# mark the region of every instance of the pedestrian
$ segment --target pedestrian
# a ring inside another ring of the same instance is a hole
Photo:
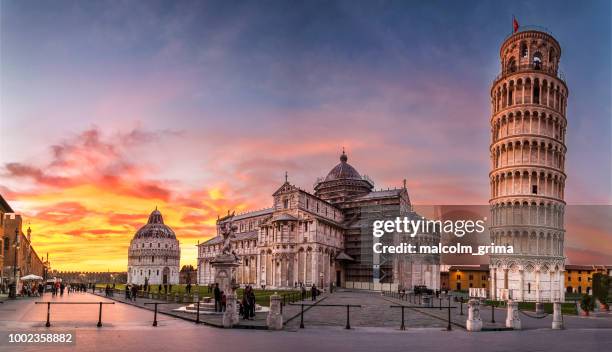
[[[132,288],[132,299],[135,303],[136,302],[136,298],[138,290],[138,286],[137,285],[133,285]]]
[[[161,293],[162,289],[162,285],[160,283],[158,286],[158,293]]]
[[[65,287],[65,284],[62,282],[60,285],[60,296],[63,296]]]
[[[306,296],[306,290],[304,285],[301,285],[301,300],[305,300]]]
[[[255,316],[256,300],[255,294],[253,289],[250,285],[249,287],[249,292],[248,296],[249,306],[250,311],[249,314],[249,318],[253,318],[253,320]]]
[[[249,286],[247,286],[243,292],[243,297],[241,303],[241,312],[243,316],[243,318],[248,320],[250,317],[250,313],[249,300],[248,295],[249,297]]]
[[[191,293],[191,285],[189,282],[186,286],[186,293],[189,294]]]
[[[125,288],[125,298],[126,300],[130,300],[131,299],[130,295],[130,291],[131,291],[130,285],[126,285]]]
[[[315,284],[312,284],[311,293],[312,301],[316,301],[316,298],[318,291]]]
[[[225,291],[220,291],[221,297],[221,312],[225,312],[226,310],[227,301],[227,297],[224,292]]]
[[[215,312],[221,311],[221,291],[220,291],[218,283],[215,283],[213,292],[214,294],[215,308]]]

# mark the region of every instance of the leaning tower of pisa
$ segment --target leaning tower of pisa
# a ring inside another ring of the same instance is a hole
[[[491,239],[496,245],[514,246],[514,254],[490,255],[491,298],[500,299],[511,298],[516,300],[543,302],[564,299],[564,190],[566,175],[564,171],[566,149],[565,140],[567,121],[565,116],[568,91],[566,83],[558,68],[561,54],[561,47],[555,38],[544,29],[524,28],[505,38],[500,50],[501,72],[494,81],[491,88],[491,143],[490,147],[491,165],[490,179]]]

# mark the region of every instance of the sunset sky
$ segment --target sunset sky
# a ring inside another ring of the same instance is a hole
[[[195,243],[212,237],[217,214],[268,207],[287,170],[291,182],[310,191],[316,178],[324,175],[336,164],[343,145],[347,150],[350,164],[374,180],[378,188],[400,186],[405,177],[413,204],[487,204],[489,195],[489,88],[499,69],[499,47],[512,28],[512,14],[522,23],[546,26],[562,44],[561,65],[569,85],[566,201],[577,211],[567,213],[566,253],[571,263],[612,264],[611,83],[611,6],[609,1],[566,2],[418,1],[275,2],[131,1],[0,1],[0,194],[32,225],[34,245],[39,253],[49,252],[54,270],[126,270],[128,242],[156,205],[181,242],[183,264],[195,264]]]

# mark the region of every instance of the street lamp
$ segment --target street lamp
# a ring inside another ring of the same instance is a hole
[[[19,229],[20,228],[16,227],[15,232],[15,240],[13,245],[15,248],[14,252],[13,273],[13,281],[11,285],[9,293],[9,297],[12,299],[16,299],[17,295],[17,263],[19,244]]]

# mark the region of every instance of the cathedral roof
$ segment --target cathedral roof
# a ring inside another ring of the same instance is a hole
[[[135,234],[134,239],[151,238],[163,238],[176,239],[176,236],[174,232],[171,228],[164,224],[162,215],[160,211],[156,209],[150,214],[147,224],[140,228]]]
[[[347,163],[348,158],[344,151],[340,157],[340,163],[335,166],[326,176],[325,181],[328,181],[340,179],[362,179],[361,175],[357,171],[354,167]]]
[[[239,233],[235,234],[235,238],[231,240],[233,241],[232,242],[236,241],[257,239],[258,237],[258,231],[256,230],[251,230],[251,231]],[[199,246],[206,245],[213,245],[218,244],[223,242],[223,240],[222,236],[218,235],[204,242],[199,244]]]

